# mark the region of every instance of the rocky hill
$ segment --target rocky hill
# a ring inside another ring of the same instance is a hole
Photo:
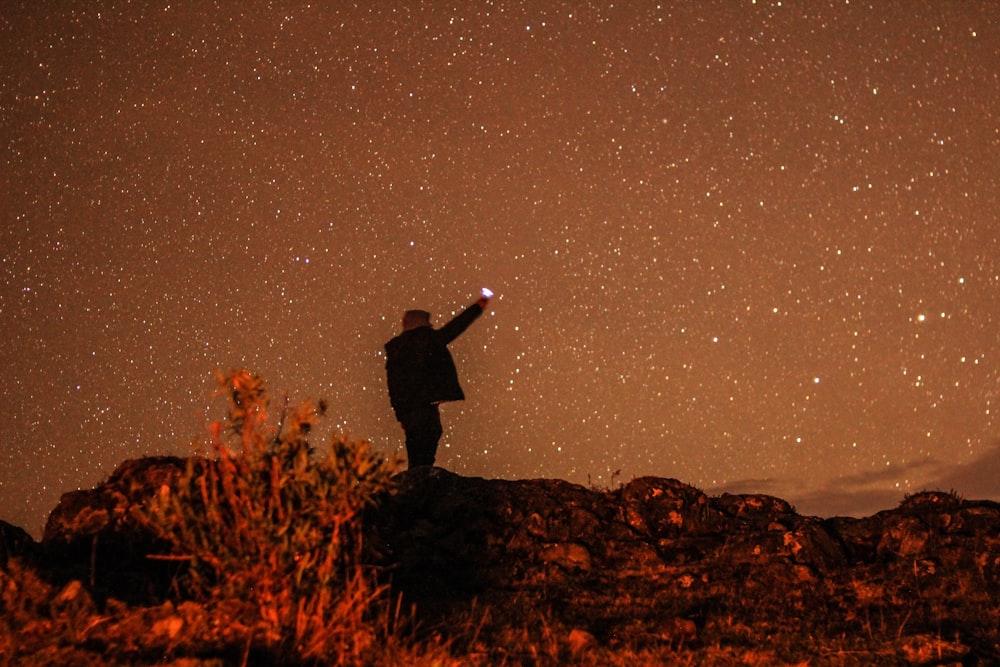
[[[458,664],[653,664],[667,654],[675,664],[728,665],[1000,665],[1000,503],[962,499],[953,493],[925,492],[910,497],[899,506],[863,519],[802,517],[782,499],[761,495],[710,496],[677,480],[645,477],[611,490],[596,490],[558,480],[509,481],[462,477],[438,468],[424,468],[398,474],[396,489],[372,508],[366,518],[364,561],[378,567],[402,601],[400,609],[413,611],[421,636],[445,642]],[[133,665],[183,659],[175,664],[229,664],[213,652],[196,628],[212,623],[198,606],[172,598],[171,582],[181,564],[145,558],[161,547],[132,521],[130,508],[178,477],[185,464],[180,458],[129,460],[99,488],[66,494],[51,515],[40,544],[16,527],[2,526],[0,554],[4,634],[21,638],[0,641],[0,662],[91,664],[100,655],[130,655]],[[73,623],[77,639],[50,640],[58,622]],[[129,642],[145,647],[122,652]],[[70,621],[56,620],[68,608]]]

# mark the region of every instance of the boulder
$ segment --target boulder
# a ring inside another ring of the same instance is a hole
[[[79,490],[63,494],[58,505],[49,515],[40,546],[50,576],[58,581],[80,580],[86,582],[94,594],[101,597],[105,595],[132,602],[159,599],[178,565],[162,562],[153,562],[147,559],[147,554],[163,551],[163,545],[134,519],[132,510],[145,504],[161,487],[174,485],[186,466],[186,459],[165,456],[128,460],[121,464],[107,481],[90,490]]]
[[[40,552],[39,546],[27,531],[4,521],[0,521],[0,567],[5,566],[12,557],[32,562],[36,560]]]

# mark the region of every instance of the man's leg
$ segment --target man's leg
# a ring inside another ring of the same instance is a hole
[[[409,411],[403,424],[406,435],[406,444],[408,463],[409,468],[434,465],[438,443],[443,432],[438,405],[425,405]]]

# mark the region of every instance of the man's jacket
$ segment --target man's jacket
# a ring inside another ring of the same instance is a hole
[[[461,334],[484,311],[475,302],[438,330],[425,325],[405,331],[385,344],[387,381],[390,401],[397,418],[413,407],[448,401],[464,400],[464,394],[459,383],[455,365],[447,345]]]

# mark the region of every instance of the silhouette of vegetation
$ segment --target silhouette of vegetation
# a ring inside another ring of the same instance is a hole
[[[276,425],[269,421],[269,398],[262,379],[242,370],[219,376],[220,387],[228,400],[227,420],[212,424],[212,458],[192,457],[176,489],[164,486],[142,512],[144,521],[173,547],[167,558],[189,560],[190,567],[183,585],[187,594],[219,610],[234,634],[253,649],[286,661],[323,660],[325,664],[353,664],[376,641],[373,608],[386,602],[387,591],[361,563],[363,511],[377,495],[390,489],[394,466],[377,455],[368,442],[333,437],[327,452],[317,457],[307,439],[324,410],[309,400],[293,409],[284,409]]]

